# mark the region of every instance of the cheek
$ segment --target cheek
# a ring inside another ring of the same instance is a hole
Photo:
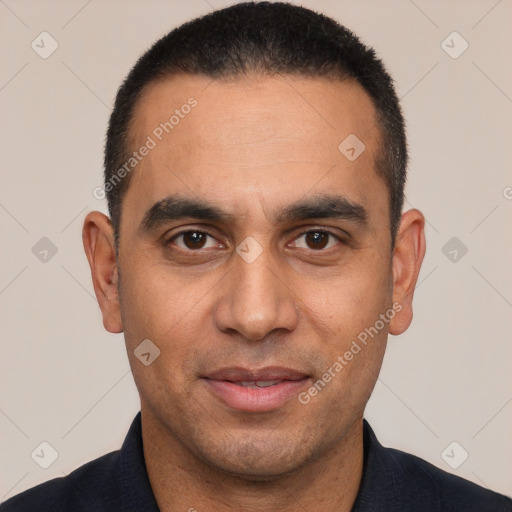
[[[308,297],[308,321],[316,332],[318,340],[318,350],[322,352],[324,364],[323,374],[316,376],[320,381],[327,382],[324,389],[321,382],[315,385],[322,391],[312,390],[312,408],[321,422],[335,426],[337,419],[347,415],[347,411],[351,411],[355,415],[362,414],[379,374],[385,350],[390,320],[394,316],[391,304],[391,296],[388,284],[389,277],[383,272],[371,272],[363,276],[359,273],[344,276],[327,288],[308,295],[305,291],[303,296]],[[383,321],[381,315],[385,315],[386,321]]]
[[[209,340],[211,321],[211,296],[207,290],[212,290],[214,285],[213,276],[195,279],[179,273],[165,264],[141,264],[145,261],[143,257],[134,257],[129,260],[130,264],[122,267],[121,275],[129,278],[122,277],[122,283],[120,296],[125,340],[133,371],[137,373],[141,383],[153,381],[154,385],[161,387],[167,381],[170,388],[181,386],[184,381],[189,378],[190,368],[184,363],[193,359],[194,355]],[[155,363],[147,367],[137,361],[134,351],[147,338],[158,347],[160,353]]]
[[[152,338],[162,341],[170,337],[173,331],[184,328],[188,315],[193,315],[200,301],[200,290],[196,290],[194,286],[186,283],[166,264],[146,264],[144,257],[133,257],[130,264],[122,267],[122,277],[122,282],[120,298],[126,337],[128,343],[135,342],[137,337]]]
[[[191,316],[197,303],[192,295],[179,292],[181,288],[170,281],[170,273],[156,266],[139,266],[132,264],[130,268],[123,268],[124,276],[129,275],[130,279],[123,279],[120,297],[126,347],[134,379],[143,402],[157,410],[170,408],[166,398],[169,393],[174,396],[182,394],[186,377],[181,368],[183,360],[189,357],[189,353],[193,347],[187,342],[190,337],[187,311]],[[143,356],[149,352],[149,360]],[[148,348],[146,339],[151,341]],[[158,354],[153,361],[153,354]]]
[[[303,298],[304,309],[311,322],[331,333],[328,338],[341,341],[351,336],[353,337],[366,328],[374,324],[380,314],[384,313],[390,306],[392,296],[391,281],[389,262],[375,257],[357,260],[357,253],[347,265],[338,267],[333,275],[299,280],[297,288],[297,295]]]

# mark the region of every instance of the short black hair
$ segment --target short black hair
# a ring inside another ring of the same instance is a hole
[[[107,131],[104,165],[105,190],[117,248],[119,241],[122,199],[130,181],[131,173],[120,172],[132,153],[130,131],[136,105],[148,86],[159,80],[182,73],[205,76],[215,79],[230,78],[253,74],[277,75],[276,74],[355,80],[371,98],[377,113],[377,123],[380,133],[380,145],[376,158],[376,171],[384,180],[389,191],[391,238],[393,244],[397,232],[403,205],[407,163],[407,150],[404,121],[392,79],[373,49],[364,45],[352,32],[329,17],[306,8],[280,2],[246,2],[233,5],[188,22],[173,30],[159,40],[139,58],[119,89]]]

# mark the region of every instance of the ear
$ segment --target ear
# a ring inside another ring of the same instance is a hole
[[[424,231],[425,219],[422,213],[414,208],[402,215],[393,253],[393,304],[397,303],[402,306],[390,323],[390,334],[399,335],[406,331],[412,321],[413,315],[412,304],[414,292],[422,262],[424,257],[426,246]]]
[[[110,219],[102,213],[96,211],[88,214],[85,218],[82,235],[84,247],[90,267],[95,292],[103,317],[103,324],[106,330],[112,333],[119,333],[123,331],[120,309],[118,286],[118,272],[115,249],[113,228]]]

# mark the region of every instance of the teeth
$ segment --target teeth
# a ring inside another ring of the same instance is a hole
[[[272,386],[282,381],[278,380],[269,380],[267,381],[240,381],[239,384],[244,387],[252,389],[263,388]]]

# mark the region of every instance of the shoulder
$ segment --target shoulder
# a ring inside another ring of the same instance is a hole
[[[116,467],[119,451],[115,451],[92,461],[80,467],[65,477],[57,478],[36,486],[13,497],[0,505],[0,512],[32,512],[36,510],[40,512],[54,512],[67,511],[82,512],[93,510],[97,512],[109,511],[113,509],[109,504],[109,496],[115,496],[118,483]]]
[[[512,512],[512,499],[442,470],[418,457],[395,449],[383,447],[379,442],[369,424],[365,421],[364,430],[365,464],[362,483],[354,511],[390,512],[413,511],[418,512]]]
[[[133,421],[128,433],[120,450],[109,453],[82,466],[65,477],[55,479],[32,488],[14,497],[0,505],[0,512],[111,512],[131,510],[139,512],[158,512],[158,507],[153,495],[147,473],[145,463],[141,430],[141,417],[140,412]]]
[[[512,499],[492,491],[467,480],[442,470],[420,458],[391,448],[382,448],[396,470],[395,475],[401,474],[402,496],[412,505],[416,503],[415,511],[420,509],[422,501],[436,507],[428,510],[438,510],[443,512],[462,511],[469,512],[473,511],[477,512],[512,512]]]

